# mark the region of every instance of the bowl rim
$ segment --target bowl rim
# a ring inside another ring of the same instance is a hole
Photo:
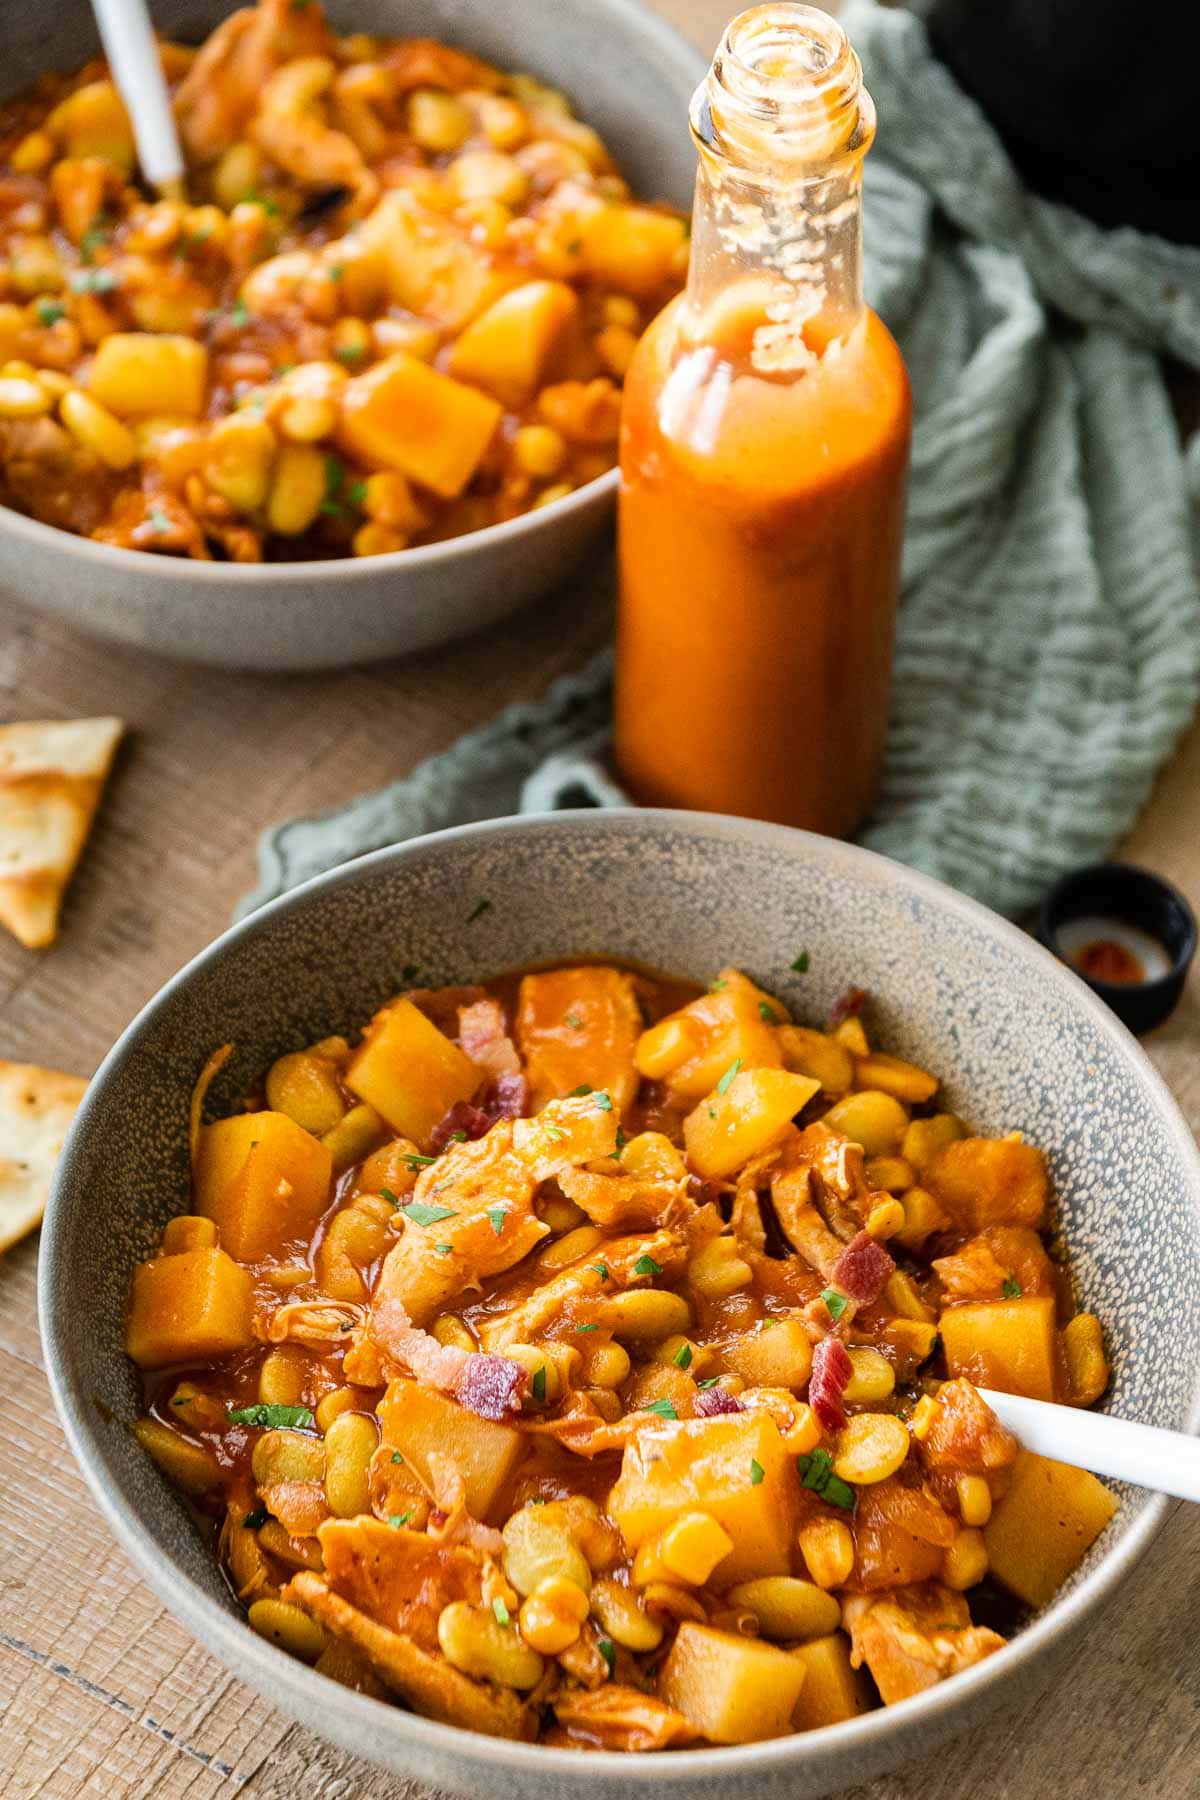
[[[1018,926],[936,879],[865,848],[787,827],[708,813],[654,807],[533,813],[455,826],[379,849],[310,879],[229,927],[171,977],[127,1025],[94,1074],[59,1159],[46,1211],[38,1273],[39,1322],[49,1385],[69,1446],[113,1534],[159,1599],[230,1671],[319,1733],[331,1699],[328,1680],[260,1637],[185,1576],[151,1536],[139,1516],[107,1489],[90,1441],[97,1435],[59,1353],[70,1327],[55,1294],[57,1215],[75,1154],[103,1092],[157,1012],[236,943],[273,928],[276,919],[341,886],[372,880],[376,871],[466,840],[514,838],[544,830],[652,833],[659,824],[713,839],[755,838],[786,849],[790,845],[891,881],[999,937],[1067,994],[1118,1054],[1133,1062],[1173,1139],[1200,1212],[1200,1150],[1165,1082],[1140,1045],[1088,985]],[[954,1729],[953,1716],[974,1702],[996,1708],[1004,1690],[1061,1640],[1068,1641],[1135,1568],[1176,1503],[1159,1493],[1093,1570],[995,1655],[912,1698],[833,1725],[752,1744],[695,1750],[674,1758],[651,1752],[623,1752],[618,1765],[623,1780],[686,1788],[693,1781],[741,1777],[826,1757],[848,1771],[854,1753],[882,1752],[863,1775],[887,1766],[887,1738],[896,1736],[901,1756],[914,1754],[913,1734],[928,1725],[931,1744]],[[389,1754],[408,1744],[442,1763],[451,1758],[475,1777],[573,1778],[614,1772],[612,1752],[571,1750],[486,1736],[434,1721],[339,1686],[340,1743],[350,1745],[350,1728],[361,1728],[358,1752],[371,1762],[370,1739],[382,1730],[390,1737]],[[1200,1367],[1198,1363],[1183,1430],[1200,1435]]]
[[[615,465],[559,499],[510,519],[429,544],[369,556],[301,559],[294,562],[235,563],[173,558],[149,551],[109,545],[35,519],[11,507],[0,504],[0,536],[7,532],[50,554],[66,545],[116,575],[123,569],[156,573],[203,585],[228,581],[245,585],[320,579],[322,583],[427,568],[475,548],[481,553],[535,532],[614,495],[620,473]],[[598,0],[619,22],[630,43],[650,44],[678,62],[681,74],[689,61],[696,81],[701,81],[709,60],[675,25],[637,0]],[[220,24],[228,8],[214,21]]]

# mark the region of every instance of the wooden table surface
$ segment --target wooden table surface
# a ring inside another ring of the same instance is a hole
[[[264,826],[291,813],[325,809],[402,772],[511,700],[536,696],[556,675],[580,665],[609,632],[605,608],[564,596],[479,639],[403,665],[315,678],[272,679],[191,671],[91,643],[15,604],[0,605],[0,719],[121,714],[131,728],[53,950],[29,954],[0,932],[0,1054],[89,1074],[124,1024],[171,974],[225,926],[236,899],[253,884],[255,839]],[[210,1800],[238,1791],[261,1800],[379,1800],[416,1791],[326,1746],[223,1671],[160,1606],[111,1540],[62,1441],[43,1373],[35,1310],[36,1236],[0,1259],[0,1794],[15,1796]],[[1193,1652],[1193,1569],[1200,1560],[1200,1515],[1182,1507],[1052,1693],[905,1773],[857,1791],[857,1800],[993,1800],[1053,1784],[1056,1800],[1127,1800],[1151,1787],[1160,1800],[1200,1794],[1200,1661]],[[1200,898],[1200,729],[1192,730],[1126,848]],[[1200,987],[1195,982],[1176,1015],[1147,1045],[1195,1128],[1200,1124]],[[709,50],[726,12],[724,0],[659,0],[663,9]]]

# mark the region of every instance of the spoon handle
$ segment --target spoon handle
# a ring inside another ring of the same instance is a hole
[[[184,166],[178,135],[146,0],[91,0],[112,76],[125,104],[134,131],[142,173],[149,184],[164,192],[181,191]]]
[[[1104,1414],[983,1389],[979,1391],[1006,1427],[1016,1435],[1025,1449],[1064,1463],[1184,1499],[1200,1502],[1200,1440],[1183,1433],[1115,1418]]]

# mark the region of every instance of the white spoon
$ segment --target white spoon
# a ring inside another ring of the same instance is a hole
[[[182,198],[185,167],[167,85],[145,0],[91,0],[110,69],[132,123],[142,173],[147,182],[168,198]]]
[[[1027,1450],[1064,1463],[1184,1499],[1200,1502],[1200,1440],[1176,1431],[1139,1424],[1100,1413],[981,1389],[980,1393],[1001,1420]]]

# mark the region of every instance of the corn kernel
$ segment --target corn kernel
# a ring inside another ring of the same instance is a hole
[[[598,1345],[588,1358],[586,1365],[586,1375],[589,1385],[607,1389],[615,1389],[628,1378],[631,1370],[631,1361],[627,1352],[620,1344],[614,1342]]]
[[[839,1437],[833,1468],[839,1479],[859,1485],[870,1485],[887,1479],[902,1466],[908,1454],[910,1438],[904,1423],[892,1413],[862,1413],[851,1418]]]
[[[0,418],[29,418],[41,416],[50,411],[53,403],[52,397],[33,377],[5,374],[0,377]]]
[[[739,1255],[736,1242],[731,1236],[722,1236],[711,1240],[695,1253],[688,1265],[688,1277],[692,1286],[706,1299],[724,1299],[739,1289],[749,1285],[753,1278],[753,1270]]]
[[[798,1535],[799,1546],[810,1577],[817,1586],[829,1590],[842,1586],[848,1579],[854,1567],[855,1553],[854,1539],[849,1527],[844,1521],[824,1518],[811,1521],[801,1529]]]
[[[235,207],[257,188],[262,166],[262,158],[257,146],[247,141],[240,141],[230,146],[219,158],[212,176],[212,187],[215,198],[226,213],[232,213]]]
[[[376,353],[383,358],[400,350],[425,362],[433,361],[441,340],[437,327],[418,319],[403,319],[381,318],[374,321],[371,328],[373,342]]]
[[[288,444],[280,451],[267,505],[267,516],[272,529],[283,535],[296,535],[306,530],[316,518],[325,495],[326,481],[325,458],[310,444]]]
[[[363,365],[370,355],[372,343],[371,329],[365,321],[358,317],[348,316],[337,321],[333,328],[331,339],[333,354],[338,360],[349,368],[356,369]]]
[[[238,413],[225,418],[214,427],[204,467],[205,478],[212,489],[240,511],[250,513],[257,511],[266,500],[276,448],[275,435],[267,422],[248,413]]]
[[[964,1525],[971,1528],[981,1528],[988,1523],[992,1510],[992,1496],[986,1479],[979,1475],[964,1475],[957,1478],[956,1491],[960,1512]]]
[[[557,1364],[550,1354],[549,1346],[542,1348],[529,1344],[519,1343],[504,1345],[504,1356],[527,1370],[530,1379],[526,1395],[531,1404],[539,1407],[553,1405],[561,1395],[562,1382]]]
[[[866,1223],[866,1232],[877,1241],[886,1241],[904,1229],[906,1216],[903,1206],[899,1200],[891,1198],[874,1206],[869,1213]]]
[[[822,1428],[812,1407],[805,1402],[793,1403],[794,1409],[792,1423],[785,1428],[781,1425],[781,1434],[786,1448],[790,1454],[797,1456],[808,1454],[820,1444],[822,1436]]]
[[[685,1515],[672,1523],[661,1535],[659,1552],[664,1566],[674,1577],[695,1586],[704,1586],[720,1561],[733,1549],[733,1540],[716,1519],[706,1513],[698,1512]]]
[[[40,369],[35,372],[38,383],[55,399],[59,400],[73,391],[73,384],[70,378],[58,370]]]
[[[1071,1404],[1086,1406],[1098,1399],[1108,1385],[1110,1370],[1104,1350],[1102,1331],[1098,1317],[1089,1313],[1079,1313],[1070,1320],[1061,1334],[1061,1344],[1068,1377]]]
[[[316,1423],[322,1434],[327,1431],[335,1418],[358,1407],[361,1402],[354,1389],[347,1386],[342,1386],[323,1396],[314,1409]]]
[[[249,1608],[247,1618],[249,1625],[257,1634],[306,1662],[315,1663],[325,1647],[325,1634],[321,1626],[299,1607],[275,1598],[264,1598],[255,1601]]]
[[[886,1399],[895,1389],[895,1372],[893,1367],[879,1351],[865,1346],[853,1346],[848,1351],[852,1366],[852,1373],[844,1391],[844,1400],[850,1404],[874,1404]]]
[[[400,471],[381,471],[366,478],[363,510],[370,519],[399,531],[409,533],[421,527],[425,521],[424,516],[415,501],[407,478]]]
[[[884,1155],[869,1159],[865,1165],[865,1176],[869,1188],[893,1194],[901,1194],[915,1183],[916,1177],[914,1169],[902,1156]]]
[[[471,117],[465,106],[453,96],[433,89],[416,89],[409,97],[407,122],[410,135],[422,148],[436,153],[453,151],[466,139],[471,129]]]
[[[395,552],[404,549],[409,541],[406,535],[392,527],[371,521],[366,523],[355,532],[352,541],[352,549],[355,556],[371,556]]]
[[[640,328],[640,314],[637,304],[631,297],[624,295],[608,295],[603,302],[603,314],[606,324],[622,327],[632,332],[637,332]]]
[[[10,161],[12,169],[17,174],[36,174],[50,163],[54,155],[54,144],[48,133],[42,130],[34,130],[21,139],[11,154]]]
[[[902,1270],[897,1269],[888,1279],[884,1292],[887,1303],[893,1313],[901,1317],[922,1321],[933,1321],[937,1314],[924,1303],[912,1277]]]
[[[582,1224],[567,1231],[565,1236],[549,1244],[537,1257],[537,1266],[542,1269],[556,1272],[569,1266],[596,1248],[603,1240],[603,1234],[592,1224]]]
[[[942,1579],[947,1586],[957,1591],[964,1591],[980,1582],[988,1572],[989,1559],[985,1541],[981,1531],[969,1528],[959,1532],[944,1555]]]
[[[516,101],[502,96],[486,95],[478,103],[479,124],[488,141],[498,150],[511,150],[521,144],[529,135],[529,123],[524,110]]]
[[[638,336],[626,327],[618,325],[607,325],[596,335],[595,348],[602,361],[611,373],[619,378],[623,378],[629,367],[638,344]]]
[[[461,1349],[468,1353],[475,1352],[478,1348],[471,1334],[460,1318],[452,1314],[442,1314],[433,1322],[432,1333],[438,1343],[444,1346]]]
[[[258,1399],[265,1404],[297,1405],[302,1401],[304,1388],[304,1370],[293,1353],[284,1347],[271,1350],[261,1364],[259,1372]]]
[[[546,480],[559,473],[566,456],[566,444],[560,433],[548,426],[531,425],[520,428],[515,435],[512,446],[514,461],[523,472],[538,479]]]
[[[914,1409],[910,1424],[910,1428],[913,1438],[923,1442],[928,1435],[938,1411],[939,1402],[930,1395],[924,1395]]]
[[[521,1635],[531,1648],[545,1655],[556,1655],[576,1641],[589,1611],[589,1598],[577,1584],[562,1577],[550,1577],[541,1581],[520,1608],[519,1621]]]
[[[573,483],[563,481],[544,488],[534,501],[531,509],[541,509],[569,496],[573,491]]]
[[[612,1334],[619,1339],[636,1343],[652,1344],[687,1330],[691,1322],[691,1313],[687,1301],[680,1295],[664,1290],[649,1288],[629,1290],[613,1297],[607,1304]]]
[[[615,1642],[635,1652],[647,1652],[656,1649],[664,1636],[663,1626],[650,1617],[631,1590],[614,1580],[600,1579],[592,1587],[591,1608],[606,1634]]]

